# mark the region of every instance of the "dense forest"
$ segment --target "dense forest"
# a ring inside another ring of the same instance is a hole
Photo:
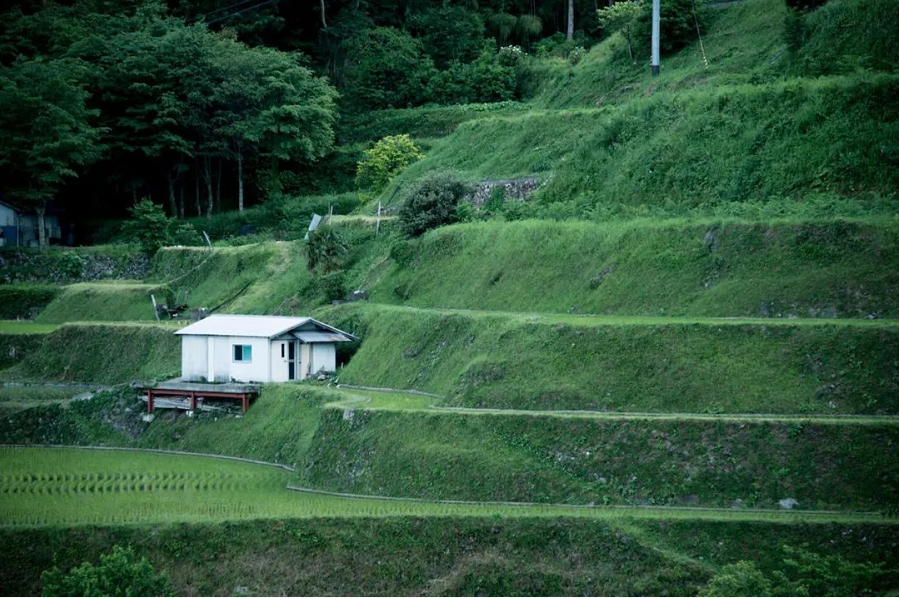
[[[145,197],[176,218],[208,217],[282,199],[334,194],[345,212],[388,191],[358,167],[377,140],[412,133],[416,143],[407,156],[430,156],[403,184],[436,167],[456,167],[465,160],[449,157],[456,141],[434,154],[427,146],[477,112],[529,116],[518,147],[496,147],[465,173],[471,180],[510,175],[539,175],[555,182],[539,194],[544,200],[571,204],[562,211],[581,218],[611,193],[623,205],[647,194],[639,164],[673,142],[660,136],[654,148],[635,113],[656,110],[672,126],[678,118],[697,131],[706,130],[707,111],[681,92],[712,82],[717,86],[801,83],[801,95],[788,94],[767,108],[754,87],[741,88],[748,102],[733,118],[755,123],[764,139],[774,111],[802,119],[788,104],[813,105],[814,79],[823,74],[842,91],[825,93],[831,141],[845,137],[833,150],[811,140],[801,149],[804,131],[790,129],[750,148],[768,148],[765,158],[746,160],[746,150],[723,147],[738,137],[722,132],[715,160],[732,159],[755,174],[710,183],[698,179],[695,167],[669,159],[663,185],[652,185],[654,202],[692,197],[691,203],[795,195],[814,189],[852,196],[867,190],[881,195],[894,186],[888,172],[874,164],[884,156],[874,141],[889,115],[891,81],[870,79],[871,74],[892,72],[896,63],[894,0],[857,1],[786,0],[777,6],[778,17],[751,24],[764,12],[748,8],[744,35],[735,37],[720,16],[729,3],[700,0],[662,0],[662,55],[683,65],[682,49],[701,60],[659,88],[639,78],[648,75],[651,1],[643,0],[480,0],[356,0],[301,3],[272,0],[18,0],[0,11],[0,199],[40,216],[50,207],[79,225],[78,243],[107,242],[111,236],[92,233],[123,217]],[[600,129],[581,121],[600,116],[564,110],[622,108]],[[672,95],[655,108],[628,100],[657,95],[659,90]],[[873,86],[869,92],[838,84],[841,75]],[[608,158],[602,178],[592,174],[596,151]],[[522,150],[543,152],[552,144],[556,150],[528,163]],[[631,153],[607,154],[632,137]],[[869,109],[871,93],[885,100],[878,110]],[[786,177],[782,159],[791,161],[794,172]],[[710,60],[702,39],[711,34]],[[698,144],[677,156],[704,151]],[[529,142],[545,133],[549,143]],[[456,140],[475,133],[465,128]]]
[[[374,109],[515,100],[527,94],[526,74],[519,63],[529,54],[575,56],[604,33],[597,22],[597,2],[529,2],[501,0],[454,3],[432,0],[322,0],[320,4],[246,0],[78,0],[55,3],[22,1],[0,13],[0,127],[6,140],[0,154],[5,199],[41,213],[52,200],[83,217],[118,218],[141,197],[149,197],[176,216],[207,215],[281,192],[281,171],[308,168],[334,148],[336,124],[341,117]]]

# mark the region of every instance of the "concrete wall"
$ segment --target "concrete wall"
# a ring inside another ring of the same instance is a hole
[[[336,351],[334,343],[312,343],[312,362],[311,373],[315,374],[322,371],[328,372],[332,372],[336,371]]]
[[[186,380],[195,381],[199,381],[206,378],[207,374],[207,342],[206,337],[190,335],[186,335],[182,337],[182,353],[181,357],[182,365],[182,378]]]

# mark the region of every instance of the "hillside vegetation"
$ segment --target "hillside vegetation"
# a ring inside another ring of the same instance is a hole
[[[896,400],[899,375],[894,357],[899,328],[890,326],[797,325],[714,321],[676,322],[561,319],[492,314],[342,306],[323,313],[321,317],[363,334],[363,345],[340,375],[341,381],[398,388],[415,388],[447,395],[448,404],[506,408],[681,412],[752,413],[898,413]]]
[[[0,586],[11,592],[40,593],[40,571],[94,559],[112,544],[129,545],[169,576],[178,594],[697,595],[738,570],[760,584],[746,594],[872,595],[896,593],[899,412],[899,13],[894,0],[830,0],[816,10],[791,14],[782,0],[698,1],[680,48],[663,56],[661,76],[650,77],[642,40],[632,62],[622,34],[590,29],[596,6],[576,2],[581,31],[575,40],[523,36],[520,23],[502,37],[496,23],[554,12],[549,5],[410,6],[405,17],[373,0],[351,10],[339,2],[324,6],[330,25],[296,32],[318,54],[310,60],[345,93],[329,114],[315,163],[246,147],[246,210],[227,212],[234,156],[209,146],[182,165],[165,153],[147,188],[157,201],[171,188],[171,206],[152,215],[172,247],[132,246],[0,252],[10,266],[0,278],[0,317],[11,319],[40,312],[35,322],[0,322],[0,443],[130,448],[134,451],[6,448],[0,536],[10,555],[0,566]],[[199,307],[215,313],[313,316],[361,338],[338,349],[339,367],[326,380],[264,385],[248,412],[157,410],[149,422],[140,388],[180,372],[180,340],[174,333]],[[537,190],[521,201],[490,194],[482,207],[450,202],[431,230],[410,232],[408,208],[447,195],[428,177],[453,187],[524,176],[539,179]],[[375,186],[356,176],[357,163],[383,137],[408,134],[424,157]],[[450,58],[443,44],[471,41],[446,29],[475,22],[476,40],[499,44]],[[236,27],[221,49],[251,38],[252,52],[269,52],[267,33]],[[181,320],[157,322],[149,295],[169,305],[187,305]],[[172,31],[204,43],[210,33],[166,14]],[[109,204],[137,199],[124,167]],[[100,162],[83,184],[109,188],[109,162]],[[304,241],[311,214],[336,214],[310,242]],[[213,201],[214,169],[225,182],[224,202]],[[282,468],[226,462],[222,456],[283,464]],[[132,241],[136,219],[126,228],[103,238]],[[374,60],[361,40],[388,40]],[[143,449],[204,453],[174,458]],[[121,22],[140,31],[141,19],[125,16]]]
[[[480,119],[461,124],[452,135],[434,146],[426,158],[405,171],[400,181],[411,179],[432,168],[453,168],[474,179],[538,174],[548,181],[539,193],[541,202],[574,204],[560,208],[563,214],[583,214],[596,204],[682,204],[691,206],[776,198],[798,199],[811,190],[854,196],[866,191],[887,195],[899,187],[897,169],[883,166],[897,163],[899,77],[885,76],[789,81],[761,86],[727,86],[670,94],[655,94],[610,108],[537,111],[514,117]]]
[[[604,314],[787,317],[895,317],[899,312],[899,227],[894,219],[855,220],[835,218],[815,221],[787,220],[752,222],[735,220],[643,221],[639,223],[606,224],[533,222],[486,223],[440,228],[393,251],[394,263],[372,288],[372,298],[380,302],[434,307]]]

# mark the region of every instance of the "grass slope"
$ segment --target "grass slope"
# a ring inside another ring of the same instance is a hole
[[[63,287],[60,292],[39,315],[36,321],[41,323],[56,324],[75,321],[156,321],[150,294],[155,296],[158,303],[167,303],[168,289],[164,286],[140,283],[120,283],[79,283]]]
[[[176,375],[180,369],[180,341],[173,333],[176,327],[145,324],[68,324],[40,337],[40,347],[33,342],[22,360],[12,367],[0,372],[1,379],[14,381],[119,383],[139,379],[145,380]],[[0,336],[6,342],[14,342],[17,337]]]
[[[30,331],[8,330],[13,327],[4,322],[0,324],[0,341],[0,369],[6,368],[14,365],[25,359],[28,355],[39,351],[44,339],[44,334]]]
[[[894,219],[850,220],[834,219],[808,222],[793,221],[751,222],[720,220],[601,224],[535,221],[460,225],[438,229],[394,252],[395,262],[370,290],[374,301],[424,306],[518,311],[645,315],[845,317],[899,316],[899,227]]]
[[[896,567],[893,526],[861,525],[827,525],[652,523],[634,523],[626,527],[603,522],[527,519],[504,520],[468,518],[386,518],[253,521],[213,525],[157,525],[150,534],[145,527],[113,526],[56,530],[0,531],[8,556],[0,566],[0,583],[10,594],[40,594],[39,573],[53,565],[67,569],[86,560],[94,562],[114,544],[129,545],[170,576],[175,594],[328,595],[356,594],[381,595],[623,595],[696,594],[715,571],[724,564],[743,559],[759,560],[764,571],[779,566],[780,546],[810,546],[823,555],[840,555],[852,562],[881,562]],[[891,588],[888,578],[871,585],[879,593]],[[681,553],[658,548],[676,544]]]
[[[346,305],[321,311],[319,316],[343,329],[359,332],[365,341],[340,375],[341,382],[396,388],[414,388],[446,395],[445,405],[523,409],[590,409],[608,411],[742,413],[899,413],[899,372],[894,356],[899,350],[899,330],[894,326],[777,325],[703,322],[662,324],[655,323],[576,322],[574,317],[566,323],[496,315],[477,315],[363,305]]]
[[[865,191],[889,195],[898,187],[895,151],[899,137],[897,77],[879,76],[788,81],[762,86],[728,86],[676,94],[654,94],[613,108],[534,111],[522,116],[473,120],[460,125],[452,135],[434,145],[428,156],[401,174],[400,184],[435,168],[453,168],[474,179],[538,174],[553,175],[538,195],[545,202],[572,202],[583,209],[596,204],[672,204],[695,205],[799,197],[814,189],[853,196]]]
[[[305,468],[299,472],[301,481],[310,486],[354,493],[456,499],[611,504],[685,505],[724,507],[778,508],[778,501],[791,497],[799,501],[799,508],[877,510],[891,510],[899,472],[892,454],[882,448],[899,442],[899,428],[893,423],[863,425],[841,424],[710,421],[597,420],[506,415],[482,415],[328,409],[324,413]]]

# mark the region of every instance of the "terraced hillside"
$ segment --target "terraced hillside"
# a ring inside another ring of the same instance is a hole
[[[0,488],[0,536],[11,556],[0,564],[0,585],[11,592],[38,593],[41,570],[94,558],[114,543],[132,545],[170,575],[178,594],[698,594],[734,565],[803,583],[811,594],[892,594],[899,588],[899,458],[899,271],[897,82],[894,64],[871,61],[867,47],[882,47],[867,18],[847,21],[859,0],[833,0],[807,22],[807,48],[792,56],[782,42],[783,0],[744,0],[705,8],[705,63],[696,43],[670,57],[657,80],[629,62],[617,35],[593,48],[579,64],[549,60],[532,101],[380,111],[342,124],[339,162],[384,134],[411,133],[427,154],[380,193],[365,196],[393,209],[411,183],[437,168],[454,168],[469,180],[535,175],[544,183],[528,200],[409,239],[392,219],[372,222],[373,202],[333,221],[347,247],[338,273],[309,271],[302,241],[307,215],[259,207],[244,219],[260,229],[250,243],[218,238],[212,247],[166,247],[154,254],[142,279],[23,277],[0,287],[0,298],[41,310],[35,323],[0,322],[0,445]],[[156,322],[149,294],[165,301],[225,313],[312,315],[362,337],[342,354],[340,371],[323,383],[267,385],[247,414],[159,412],[146,422],[138,383],[177,375],[180,365],[179,322]],[[824,35],[830,36],[840,68],[818,60]],[[232,213],[207,223],[214,233],[241,220]],[[366,291],[368,300],[332,305],[353,289]],[[877,0],[869,11],[888,24],[888,3]]]

